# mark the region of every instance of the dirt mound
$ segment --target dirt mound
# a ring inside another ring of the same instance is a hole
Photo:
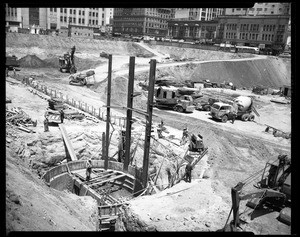
[[[70,51],[71,47],[75,45],[76,47],[76,52],[84,53],[88,53],[92,55],[99,55],[99,53],[103,51],[110,54],[119,55],[129,55],[146,54],[150,53],[133,42],[116,41],[106,40],[101,40],[84,38],[64,37],[60,36],[38,35],[29,34],[11,33],[6,33],[6,51],[9,53],[14,53],[17,57],[21,57],[28,54],[35,54],[39,56],[44,59],[47,54],[61,55],[66,52]]]
[[[19,61],[21,67],[27,67],[34,68],[45,67],[45,62],[35,55],[28,55],[18,60],[18,63]]]
[[[250,54],[236,54],[227,52],[219,51],[207,50],[192,48],[183,48],[171,46],[151,45],[147,45],[150,47],[158,51],[159,53],[168,54],[173,58],[194,58],[202,61],[209,60],[229,59],[242,58],[247,58],[254,57],[254,55]]]
[[[253,60],[249,61],[239,61],[229,62],[231,61],[204,63],[199,65],[195,70],[190,77],[190,80],[195,81],[200,81],[204,79],[208,79],[211,81],[221,83],[225,81],[231,82],[238,87],[245,87],[249,88],[255,85],[259,85],[276,88],[280,87],[283,85],[291,83],[291,69],[290,62],[286,62],[281,59],[277,58],[271,58],[266,59]]]
[[[74,56],[75,65],[79,71],[86,70],[91,68],[95,68],[104,63],[99,60],[95,61],[95,60],[84,59]],[[44,61],[44,66],[46,67],[55,68],[59,68],[59,62],[58,57],[51,57],[46,59],[42,61]]]

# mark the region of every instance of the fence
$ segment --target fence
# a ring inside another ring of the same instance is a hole
[[[67,95],[65,95],[61,92],[43,85],[32,78],[23,78],[23,83],[30,86],[36,90],[42,93],[43,93],[51,98],[56,98],[60,99],[66,104],[82,111],[88,114],[97,119],[104,121],[106,121],[106,108],[96,108],[93,106],[88,105],[88,104],[81,101],[78,101],[72,98],[71,98]],[[126,117],[118,116],[111,113],[110,118],[110,122],[115,125],[125,128],[126,126]]]

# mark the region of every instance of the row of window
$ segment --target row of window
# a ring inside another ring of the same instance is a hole
[[[226,29],[229,30],[236,30],[237,28],[237,24],[226,24]]]
[[[98,13],[96,12],[89,12],[89,16],[94,16],[98,17]],[[76,9],[69,9],[69,13],[72,14],[74,14],[75,16],[76,12]],[[85,16],[83,15],[85,15],[85,11],[83,10],[78,10],[78,14],[81,15]],[[62,13],[67,13],[67,8],[61,8],[60,11]],[[56,12],[56,8],[50,8],[50,12],[54,12],[52,11]],[[104,12],[102,15],[103,19],[104,17]]]
[[[90,26],[91,24],[94,25],[98,25],[98,20],[91,20],[90,18],[89,22]],[[66,16],[62,17],[64,16],[60,16],[60,21],[63,22],[67,22],[67,18]],[[75,17],[73,18],[69,17],[69,23],[76,23],[76,19]],[[85,24],[85,19],[78,18],[78,23],[81,24]],[[104,21],[102,21],[102,24],[104,24]]]
[[[17,14],[17,8],[12,8],[8,7],[7,9],[6,16],[10,16],[14,17],[15,16],[16,18]]]

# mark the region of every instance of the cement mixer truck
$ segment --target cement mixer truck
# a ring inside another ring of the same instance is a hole
[[[251,97],[243,96],[239,96],[233,100],[232,104],[220,102],[217,102],[212,105],[210,115],[214,118],[223,122],[226,123],[228,119],[232,119],[232,112],[235,110],[237,113],[236,119],[240,119],[243,121],[254,121],[255,117],[254,113],[258,116],[259,116],[258,112],[256,110],[253,105],[253,101]]]

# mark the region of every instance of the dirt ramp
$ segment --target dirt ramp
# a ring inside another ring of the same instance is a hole
[[[204,63],[198,66],[197,68],[191,76],[190,79],[194,81],[200,81],[204,79],[208,79],[211,81],[221,83],[225,81],[231,82],[238,87],[251,87],[255,85],[260,85],[277,88],[283,85],[291,83],[291,75],[290,62],[285,62],[281,59],[277,58],[270,58],[266,59],[262,59],[245,61],[232,61],[216,62]]]

